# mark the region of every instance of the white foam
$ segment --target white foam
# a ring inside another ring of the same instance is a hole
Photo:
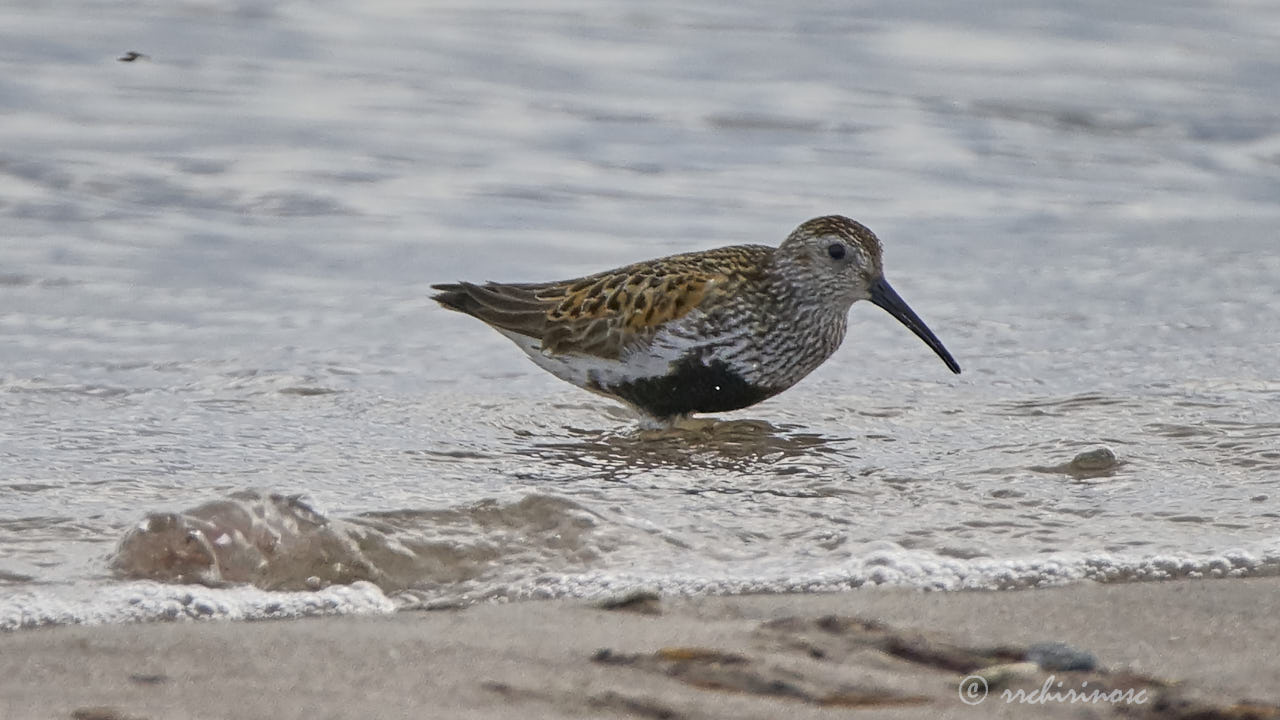
[[[1015,558],[952,558],[926,551],[905,549],[886,541],[871,543],[858,554],[834,565],[790,571],[783,568],[737,575],[735,563],[700,568],[698,572],[672,572],[657,568],[607,569],[572,572],[550,572],[516,562],[500,563],[496,573],[452,584],[431,583],[430,588],[411,589],[392,598],[368,581],[332,585],[316,591],[268,591],[249,586],[222,588],[137,581],[104,586],[70,586],[20,593],[0,599],[0,631],[55,625],[163,621],[283,619],[327,615],[366,615],[470,602],[566,598],[596,598],[639,589],[680,596],[799,592],[839,592],[874,587],[903,587],[934,591],[1025,589],[1051,587],[1086,581],[1107,582],[1159,581],[1186,578],[1233,578],[1280,575],[1280,538],[1271,542],[1217,553],[1182,553],[1141,556],[1104,553],[1058,553]]]
[[[1212,554],[1121,555],[1105,553],[1060,553],[1012,559],[981,558],[960,560],[918,550],[878,550],[829,568],[791,574],[736,576],[729,574],[655,574],[640,572],[591,572],[557,576],[544,574],[532,579],[489,588],[458,596],[454,600],[497,599],[510,600],[567,597],[590,598],[633,589],[645,589],[672,595],[686,595],[845,591],[866,587],[891,586],[943,591],[1027,589],[1058,586],[1079,582],[1124,582],[1211,578],[1235,578],[1280,575],[1280,539],[1267,545]],[[419,597],[428,604],[440,598]]]
[[[360,581],[347,585],[336,585],[314,592],[270,592],[247,586],[215,589],[197,585],[167,585],[146,580],[104,587],[90,586],[20,593],[0,598],[0,630],[13,630],[54,625],[83,624],[88,625],[145,621],[243,620],[296,618],[309,616],[386,614],[394,611],[397,605],[372,583]]]

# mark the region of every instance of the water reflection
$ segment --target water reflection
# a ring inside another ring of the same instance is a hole
[[[542,461],[590,469],[590,477],[610,481],[622,481],[641,473],[661,469],[697,470],[740,473],[752,473],[767,470],[775,474],[787,472],[781,466],[797,460],[810,464],[836,465],[840,444],[849,439],[831,437],[807,431],[796,425],[776,425],[760,420],[734,420],[696,419],[664,430],[637,429],[605,431],[565,427],[571,439],[536,443],[516,450],[517,454]]]

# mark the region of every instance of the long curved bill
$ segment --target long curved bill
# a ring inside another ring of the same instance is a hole
[[[925,324],[882,277],[870,287],[870,298],[873,303],[887,311],[927,344],[942,360],[953,373],[959,374],[962,370],[940,341]]]

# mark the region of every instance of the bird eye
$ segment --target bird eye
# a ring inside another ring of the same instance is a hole
[[[846,254],[846,247],[840,243],[834,243],[827,248],[827,252],[832,259],[839,260],[844,258]]]

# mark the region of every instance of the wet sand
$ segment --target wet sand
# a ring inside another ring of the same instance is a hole
[[[571,600],[484,605],[457,610],[407,612],[388,617],[63,627],[0,634],[0,716],[7,718],[179,719],[184,718],[691,718],[1121,717],[1280,718],[1280,577],[1071,587],[1010,592],[929,593],[870,588],[840,594],[636,599],[610,607]],[[966,675],[983,675],[990,688],[986,700],[971,707],[962,702],[958,685]],[[1099,691],[1117,702],[1067,703],[1042,694],[1049,675],[1055,691]],[[1005,702],[1000,693],[1006,689],[1029,702]],[[1054,641],[1070,647],[1036,647]]]

